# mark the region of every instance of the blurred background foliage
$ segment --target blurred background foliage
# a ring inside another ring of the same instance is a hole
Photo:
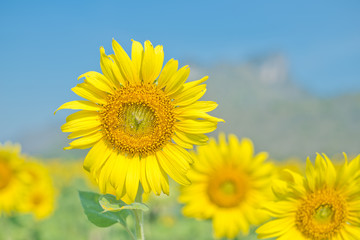
[[[58,191],[56,198],[55,209],[53,213],[45,219],[39,220],[35,220],[31,215],[27,214],[15,213],[9,217],[0,217],[1,226],[0,239],[8,240],[39,239],[39,240],[48,239],[56,240],[65,239],[93,240],[130,239],[129,235],[119,223],[107,228],[101,228],[97,227],[88,221],[83,211],[78,194],[78,190],[98,192],[97,188],[89,179],[83,170],[81,164],[83,160],[62,162],[58,160],[48,160],[46,164],[51,173],[55,186]],[[145,233],[146,239],[153,240],[163,240],[171,238],[180,240],[195,239],[213,239],[212,234],[211,221],[202,221],[186,218],[181,213],[181,205],[176,201],[179,193],[179,185],[172,181],[170,182],[171,194],[169,197],[165,195],[157,197],[151,194],[146,204],[150,207],[149,211],[145,213]],[[133,218],[131,216],[127,218],[129,226],[133,226]],[[254,235],[245,239],[257,239]]]

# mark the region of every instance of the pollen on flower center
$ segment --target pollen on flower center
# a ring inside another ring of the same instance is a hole
[[[323,205],[322,205],[317,209],[315,210],[314,219],[319,223],[328,223],[332,221],[333,219],[334,214],[334,210],[332,206],[327,204]]]
[[[240,170],[234,169],[230,168],[225,168],[218,171],[212,174],[209,179],[207,192],[210,200],[215,204],[220,207],[225,208],[229,208],[237,206],[243,201],[246,195],[249,186],[248,181],[245,175]]]
[[[174,111],[174,106],[171,100],[162,90],[151,84],[139,84],[141,85],[127,86],[122,88],[113,95],[109,95],[106,106],[105,104],[100,114],[101,118],[103,132],[106,138],[113,148],[123,153],[132,155],[137,154],[143,156],[161,149],[166,143],[170,141],[174,131],[175,118]]]
[[[122,125],[124,132],[132,136],[140,137],[146,135],[151,134],[154,128],[155,122],[155,117],[154,110],[147,106],[139,104],[125,104],[123,112],[119,113],[119,121]]]
[[[221,184],[221,189],[224,194],[226,194],[231,195],[236,193],[236,185],[233,181],[229,180],[231,181],[225,181],[225,182]]]
[[[342,196],[331,189],[323,189],[309,195],[302,202],[296,213],[296,225],[299,230],[306,236],[312,239],[320,240],[321,239],[329,239],[339,231],[342,227],[345,222],[346,217],[347,213],[346,203]]]
[[[8,166],[0,161],[0,190],[4,188],[10,183],[12,174],[11,175],[11,171]]]

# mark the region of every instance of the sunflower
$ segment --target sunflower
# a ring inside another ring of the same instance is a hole
[[[274,191],[277,197],[276,201],[267,204],[266,208],[275,219],[266,223],[257,229],[259,239],[276,237],[279,239],[319,240],[352,239],[359,239],[360,233],[360,190],[359,186],[360,182],[360,155],[348,164],[347,155],[344,153],[345,161],[339,168],[335,168],[330,159],[324,153],[323,155],[317,154],[314,166],[307,158],[305,177],[289,170],[286,171],[292,176],[292,181],[283,181],[279,180],[274,186]]]
[[[35,161],[29,161],[24,163],[23,168],[24,169],[23,180],[26,185],[26,189],[24,191],[24,195],[19,205],[19,211],[23,213],[30,213],[34,214],[35,218],[39,220],[43,219],[51,215],[54,210],[55,200],[55,190],[48,169],[44,165],[39,162]]]
[[[37,186],[32,186],[26,193],[22,203],[21,204],[20,211],[23,213],[32,213],[35,217],[36,220],[42,220],[48,217],[53,213],[55,206],[54,187],[49,184],[41,184]]]
[[[153,192],[158,195],[162,192],[169,194],[168,175],[181,184],[190,184],[185,174],[193,160],[185,148],[190,149],[195,145],[204,145],[209,138],[204,134],[216,130],[217,122],[224,120],[210,116],[206,113],[213,110],[218,106],[214,101],[198,101],[204,94],[206,90],[206,85],[201,83],[206,82],[208,76],[196,81],[185,83],[190,72],[188,65],[178,69],[178,61],[172,59],[168,61],[162,70],[164,58],[163,47],[159,45],[154,48],[148,40],[143,45],[136,41],[132,43],[131,59],[119,44],[113,39],[112,46],[115,54],[106,55],[104,48],[100,48],[100,62],[102,74],[92,71],[79,76],[85,80],[72,89],[78,96],[88,99],[64,103],[59,109],[78,109],[82,110],[68,116],[65,124],[60,128],[65,132],[73,132],[69,135],[70,139],[76,138],[66,149],[80,148],[79,149],[91,148],[84,161],[84,167],[98,183],[101,192],[105,193],[114,190],[117,197],[121,198],[127,195],[130,201],[134,201],[140,181],[145,193]]]
[[[259,153],[254,156],[254,149],[251,140],[245,138],[239,142],[235,135],[229,135],[227,144],[225,134],[220,134],[218,145],[213,138],[208,145],[199,147],[197,155],[194,152],[195,162],[187,175],[192,182],[191,186],[182,186],[179,201],[186,204],[183,209],[183,214],[189,217],[193,217],[201,219],[212,219],[213,227],[216,238],[224,237],[233,238],[241,232],[246,236],[249,232],[250,225],[257,225],[267,219],[267,214],[259,209],[262,204],[271,196],[271,192],[268,188],[274,168],[272,164],[264,162],[268,158],[268,154],[264,152]]]
[[[5,144],[0,144],[0,213],[10,214],[12,211],[16,211],[18,202],[21,200],[24,188],[24,186],[21,180],[22,166],[24,159],[20,154],[21,149],[20,145],[7,143]]]

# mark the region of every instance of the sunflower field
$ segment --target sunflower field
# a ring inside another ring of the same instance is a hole
[[[1,106],[0,125],[0,240],[108,240],[123,239],[136,240],[267,239],[290,240],[360,240],[360,85],[358,70],[360,32],[355,23],[359,21],[359,4],[312,3],[307,2],[292,6],[288,2],[259,4],[235,2],[219,3],[129,3],[113,1],[101,3],[90,1],[86,3],[65,1],[61,3],[0,3],[1,49],[0,64],[2,72],[0,87]]]

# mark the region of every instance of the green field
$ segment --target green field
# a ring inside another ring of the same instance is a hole
[[[22,240],[26,239],[43,240],[59,240],[70,239],[83,240],[132,239],[119,223],[107,228],[100,228],[89,222],[83,211],[78,194],[78,190],[85,191],[96,191],[85,178],[74,176],[70,181],[59,178],[59,176],[54,177],[55,184],[58,188],[55,210],[52,215],[45,219],[40,221],[35,221],[31,215],[18,215],[6,218],[4,217],[0,218],[1,223],[0,240]],[[212,232],[211,222],[187,218],[182,215],[181,210],[182,205],[177,202],[178,190],[179,185],[170,181],[170,196],[163,195],[159,197],[151,196],[149,200],[146,204],[150,207],[149,211],[145,213],[145,237],[149,240],[163,240],[214,239]],[[238,237],[238,239],[257,239],[255,235],[251,235],[247,237]],[[133,216],[127,218],[129,226],[133,226]]]

